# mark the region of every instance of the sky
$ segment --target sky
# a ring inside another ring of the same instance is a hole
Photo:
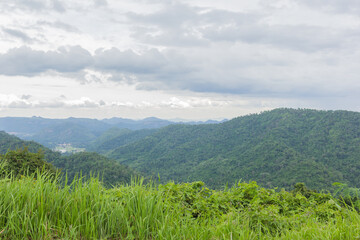
[[[231,118],[251,113],[256,113],[280,107],[360,111],[360,0],[221,0],[150,0],[2,0],[0,4],[0,117],[11,116],[38,116],[51,118],[83,117],[100,119],[115,117],[140,119],[152,116],[167,119],[185,119],[198,120]]]

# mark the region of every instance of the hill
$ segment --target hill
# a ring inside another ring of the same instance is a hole
[[[193,126],[185,125],[173,125],[163,128],[141,140],[120,147],[110,152],[109,156],[137,170],[153,175],[159,174],[163,180],[190,181],[201,180],[213,187],[220,187],[224,185],[241,179],[245,181],[254,180],[264,187],[282,187],[289,188],[298,182],[305,182],[307,186],[318,189],[329,188],[333,182],[342,182],[354,187],[360,187],[360,113],[345,111],[323,111],[300,109],[274,109],[276,110],[236,118],[225,123]]]
[[[130,183],[132,177],[141,176],[130,168],[119,163],[114,160],[109,159],[94,152],[82,152],[67,156],[63,156],[52,163],[58,168],[66,170],[69,184],[71,183],[76,175],[81,176],[88,178],[90,175],[95,176],[99,175],[100,179],[105,185],[110,186],[122,183]]]
[[[156,129],[146,129],[131,131],[133,130],[126,129],[112,128],[105,132],[99,137],[93,141],[91,145],[86,150],[93,151],[104,154],[120,146],[122,146],[142,139],[156,132],[158,130]]]
[[[98,135],[84,126],[79,124],[68,122],[60,123],[56,125],[49,127],[43,129],[36,134],[35,134],[30,137],[24,137],[26,138],[30,138],[35,141],[42,143],[48,147],[53,148],[59,144],[68,143],[72,144],[75,147],[82,148],[88,145],[88,142],[92,141],[93,139],[97,138]]]
[[[4,154],[10,150],[15,150],[20,149],[26,147],[29,151],[30,152],[35,153],[39,151],[40,150],[44,153],[45,159],[46,161],[51,162],[61,157],[61,154],[53,151],[36,142],[32,141],[26,141],[19,138],[13,135],[11,135],[3,131],[0,131],[0,154]]]
[[[21,158],[18,162],[22,165],[40,166],[45,165],[51,167],[47,162],[62,170],[64,174],[66,172],[70,183],[75,176],[81,172],[83,177],[88,177],[91,173],[95,175],[97,174],[101,175],[102,179],[107,186],[114,185],[121,183],[130,183],[131,177],[140,175],[133,170],[113,160],[107,158],[96,153],[85,152],[67,156],[61,156],[61,154],[53,151],[33,141],[24,141],[15,136],[10,135],[4,132],[0,132],[0,159],[5,159],[5,157],[1,157],[1,154],[5,154],[11,150],[9,154],[4,155],[12,159]],[[44,153],[44,158],[37,154],[39,151]],[[21,149],[25,147],[26,151]],[[29,163],[30,159],[32,163]]]

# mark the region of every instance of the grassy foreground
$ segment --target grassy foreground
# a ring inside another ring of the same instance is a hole
[[[297,192],[278,191],[261,188],[254,183],[240,183],[233,187],[222,191],[209,190],[200,182],[180,184],[169,183],[165,185],[144,184],[140,179],[129,185],[122,185],[108,190],[95,178],[85,181],[78,179],[67,185],[60,184],[58,180],[40,173],[18,178],[8,176],[0,179],[0,239],[247,239],[360,239],[360,216],[356,211],[327,194],[316,193],[299,188]]]

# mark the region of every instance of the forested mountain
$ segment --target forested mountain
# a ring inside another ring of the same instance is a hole
[[[262,186],[271,187],[290,187],[298,182],[305,182],[307,186],[318,189],[329,188],[333,182],[343,182],[355,187],[360,187],[360,113],[345,111],[327,111],[283,109],[276,109],[267,112],[240,117],[221,124],[199,125],[194,126],[184,125],[172,125],[161,129],[139,141],[122,146],[110,152],[109,156],[137,170],[154,175],[160,174],[162,180],[190,181],[201,180],[214,187],[219,187],[240,179],[244,181],[255,180]]]
[[[146,129],[131,131],[133,130],[125,129],[111,128],[100,136],[99,138],[95,139],[91,145],[87,148],[89,151],[93,151],[104,154],[116,148],[130,143],[135,142],[148,136],[156,132],[158,130],[156,129]]]
[[[56,167],[62,170],[63,173],[67,173],[68,180],[71,182],[75,176],[80,174],[81,171],[83,177],[88,177],[91,173],[94,175],[99,174],[106,185],[115,185],[119,183],[129,183],[132,176],[136,176],[140,175],[133,170],[115,161],[95,153],[84,152],[68,156],[61,156],[61,154],[53,151],[35,142],[22,140],[15,136],[10,135],[4,132],[0,132],[0,160],[20,158],[15,165],[36,166],[34,167],[43,165],[43,160],[52,164]],[[39,155],[34,154],[40,152],[44,153],[44,159],[39,158]],[[50,169],[50,165],[46,163],[46,167]],[[3,158],[1,154],[7,154]],[[24,147],[27,151],[23,150]]]
[[[27,139],[31,139],[53,149],[56,145],[64,143],[69,143],[76,147],[82,148],[87,146],[89,142],[97,138],[100,133],[95,132],[90,130],[84,126],[79,124],[67,122],[68,123],[60,123],[56,125],[42,129],[41,131],[31,136],[25,137],[23,138]]]

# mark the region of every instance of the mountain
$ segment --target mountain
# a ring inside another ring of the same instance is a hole
[[[99,138],[95,139],[91,145],[87,149],[88,151],[92,151],[104,154],[118,147],[135,142],[144,138],[156,132],[158,129],[146,129],[131,131],[133,130],[126,129],[112,128],[102,134]]]
[[[50,127],[45,128],[30,137],[23,137],[26,139],[30,139],[40,143],[48,147],[53,148],[59,144],[66,143],[70,143],[74,146],[80,148],[87,146],[89,142],[97,138],[98,135],[94,132],[90,130],[86,127],[80,124],[68,122],[63,122],[65,123],[60,123]]]
[[[147,129],[159,128],[173,124],[175,123],[173,122],[153,117],[149,117],[141,120],[135,120],[119,118],[103,119],[102,122],[109,124],[118,128],[124,128],[132,130]]]
[[[308,187],[319,189],[330,188],[333,182],[342,182],[354,187],[360,187],[360,113],[345,111],[322,111],[302,109],[277,109],[270,111],[236,118],[220,124],[196,125],[171,125],[160,129],[154,133],[138,141],[116,148],[107,155],[135,169],[151,175],[160,174],[162,180],[189,181],[201,180],[213,187],[220,187],[238,180],[246,181],[255,180],[261,185],[268,187],[282,187],[289,188],[298,182],[305,182]]]
[[[20,160],[22,161],[21,165],[25,165],[38,166],[43,165],[44,160],[48,169],[52,167],[47,163],[50,163],[56,167],[62,169],[63,173],[67,173],[68,180],[71,182],[75,176],[81,172],[83,177],[87,177],[91,174],[100,174],[105,184],[109,186],[118,184],[119,183],[130,183],[131,177],[135,176],[139,176],[139,174],[133,170],[115,161],[95,153],[84,152],[67,156],[61,156],[61,154],[53,151],[33,141],[25,141],[15,136],[6,133],[0,130],[0,159],[2,159],[1,154],[5,154],[6,157],[12,159],[18,158],[19,155],[24,156]],[[44,153],[44,159],[40,158],[36,153],[40,151]],[[27,163],[30,161],[31,159],[31,163]]]
[[[25,118],[19,117],[7,117],[3,118],[0,118],[0,130],[13,134],[26,140],[33,140],[40,143],[46,147],[53,148],[58,145],[66,143],[78,148],[89,148],[90,143],[97,141],[97,138],[101,137],[103,133],[115,128],[120,129],[136,130],[147,129],[152,129],[159,128],[173,124],[174,122],[153,117],[147,118],[140,120],[135,120],[119,118],[115,118],[99,120],[95,119],[81,118],[53,119],[49,119],[38,117]],[[209,122],[192,122],[188,124],[204,124]]]
[[[49,119],[38,117],[33,117],[29,118],[23,117],[3,117],[5,118],[0,118],[0,130],[10,133],[12,133],[20,137],[23,137],[30,136],[40,131],[45,128],[49,127],[60,122],[56,119]]]

